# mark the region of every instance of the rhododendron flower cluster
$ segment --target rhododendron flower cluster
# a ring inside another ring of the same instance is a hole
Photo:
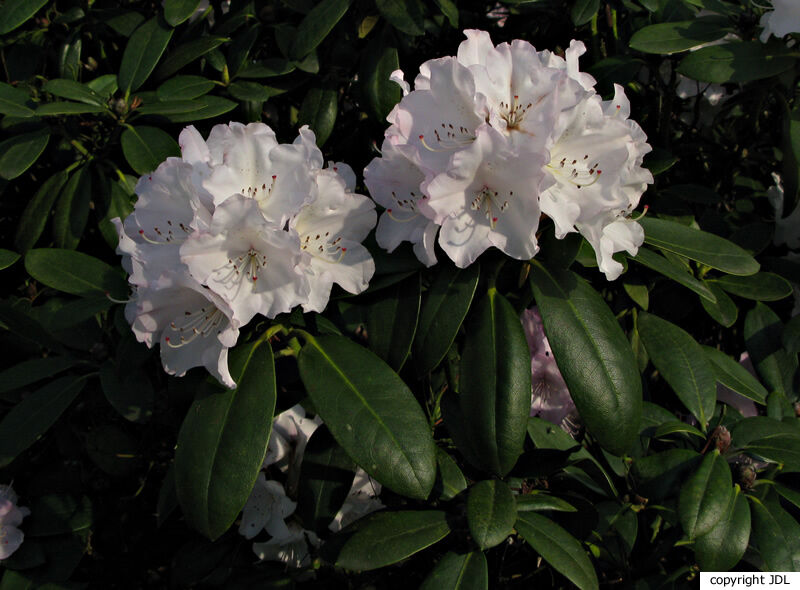
[[[21,545],[24,539],[24,533],[18,528],[21,524],[25,516],[30,515],[30,510],[25,507],[20,507],[17,505],[18,499],[17,495],[11,487],[7,485],[0,485],[0,560],[4,560],[11,556]]]
[[[373,202],[366,197],[355,193],[355,174],[346,164],[338,163],[325,166],[313,132],[304,126],[293,144],[279,144],[267,124],[232,124],[214,126],[206,142],[194,127],[185,128],[179,137],[182,158],[169,158],[152,173],[141,178],[136,187],[138,198],[133,213],[123,221],[115,219],[120,241],[118,249],[135,291],[125,313],[138,340],[150,346],[160,342],[162,363],[169,374],[183,375],[191,367],[203,365],[229,388],[235,385],[227,366],[227,351],[238,339],[239,330],[259,314],[271,318],[301,305],[305,311],[322,311],[327,304],[333,283],[354,294],[365,290],[374,271],[374,262],[361,242],[377,222]]]
[[[767,42],[770,36],[783,37],[789,33],[800,33],[800,4],[795,0],[772,0],[772,9],[763,14],[759,23],[763,28],[760,38],[761,42]]]
[[[519,40],[494,46],[487,32],[468,29],[456,55],[423,62],[412,89],[399,69],[391,78],[403,87],[404,97],[387,118],[391,125],[386,132],[381,157],[373,160],[364,171],[365,182],[372,196],[385,210],[379,221],[376,236],[379,246],[391,251],[404,241],[411,242],[419,259],[428,266],[436,262],[434,246],[438,232],[438,244],[459,268],[467,266],[492,245],[517,260],[530,258],[538,252],[537,234],[540,216],[545,213],[554,221],[556,237],[563,238],[568,232],[580,232],[594,248],[600,269],[612,280],[623,270],[611,255],[624,249],[634,256],[645,235],[640,225],[629,217],[653,176],[642,165],[643,156],[651,149],[640,126],[629,118],[631,108],[622,88],[616,85],[614,99],[605,102],[594,90],[594,78],[579,71],[578,58],[586,50],[583,44],[574,40],[563,58]]]

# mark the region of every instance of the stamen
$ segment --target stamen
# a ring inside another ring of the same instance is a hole
[[[165,343],[172,348],[179,348],[189,344],[199,337],[204,338],[211,334],[218,334],[220,326],[226,319],[225,314],[215,307],[211,310],[205,307],[195,311],[185,311],[184,316],[182,320],[174,321],[170,323],[170,328],[177,336],[177,343],[170,336],[165,336]]]

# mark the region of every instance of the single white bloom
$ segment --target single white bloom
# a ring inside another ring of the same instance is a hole
[[[30,514],[30,510],[25,507],[20,507],[17,505],[18,499],[17,495],[11,487],[6,485],[0,485],[0,561],[4,560],[11,556],[20,546],[24,539],[24,533],[18,528],[21,524],[24,518]]]
[[[764,28],[759,39],[766,44],[770,34],[780,38],[788,34],[800,32],[800,3],[796,0],[772,0],[772,6],[773,10],[766,12],[761,16],[760,25]]]
[[[772,177],[775,184],[767,190],[767,196],[775,212],[775,231],[772,242],[776,245],[781,245],[786,244],[790,249],[795,250],[800,249],[800,204],[786,217],[782,217],[784,206],[784,190],[781,177],[776,173],[772,173]]]
[[[270,534],[275,542],[282,543],[290,539],[291,533],[285,521],[296,509],[297,504],[288,498],[282,485],[278,482],[266,479],[264,473],[259,473],[252,491],[243,509],[239,531],[246,539],[251,539],[263,530]]]
[[[307,279],[298,268],[301,258],[299,238],[293,230],[286,231],[265,219],[257,200],[240,195],[233,195],[216,207],[207,231],[197,232],[188,238],[180,248],[181,260],[186,264],[194,278],[224,299],[230,306],[237,321],[243,326],[259,313],[270,318],[287,311],[307,300],[309,288]]]
[[[337,513],[328,528],[334,533],[372,512],[382,509],[384,505],[378,497],[382,488],[381,484],[373,480],[363,469],[358,468],[355,474],[352,486],[341,508]]]
[[[265,542],[253,544],[253,552],[263,561],[279,561],[284,563],[289,567],[296,569],[310,565],[310,558],[309,545],[318,546],[320,542],[316,534],[311,531],[303,529],[300,525],[291,521],[288,525],[288,535],[281,538],[274,538]]]
[[[308,418],[303,407],[298,404],[281,413],[274,418],[266,455],[262,465],[262,469],[274,464],[281,471],[286,474],[286,491],[294,497],[300,476],[300,467],[308,440],[322,422],[321,417]]]

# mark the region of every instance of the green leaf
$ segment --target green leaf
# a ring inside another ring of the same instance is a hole
[[[636,258],[629,256],[629,258],[673,280],[695,292],[702,298],[712,303],[716,303],[716,299],[711,289],[703,282],[697,279],[683,268],[675,264],[666,258],[646,248],[639,248]]]
[[[4,248],[0,248],[0,271],[11,266],[20,258],[20,254]]]
[[[529,494],[515,496],[517,512],[540,511],[575,512],[578,511],[574,506],[561,498],[544,493],[535,492]]]
[[[663,438],[672,434],[679,433],[684,433],[689,434],[705,440],[705,435],[695,427],[685,423],[676,420],[661,424],[656,430],[653,435],[654,438]]]
[[[478,264],[473,264],[465,269],[459,269],[454,266],[440,264],[436,275],[422,303],[418,326],[413,346],[414,363],[419,376],[427,374],[439,364],[450,348],[470,308],[478,282],[480,271]]]
[[[725,458],[721,456],[717,448],[705,455],[700,465],[694,473],[688,477],[681,488],[678,500],[678,515],[684,531],[690,539],[709,533],[726,513],[731,496],[733,494],[731,472]]]
[[[653,363],[684,405],[697,419],[704,428],[713,414],[716,401],[716,380],[713,369],[699,345],[692,336],[677,326],[652,314],[640,313],[638,322],[639,334]]]
[[[602,298],[588,283],[570,271],[550,269],[536,263],[532,268],[530,283],[543,320],[545,330],[556,360],[578,410],[588,429],[603,448],[615,454],[621,454],[628,450],[638,435],[642,403],[641,380],[633,351],[615,317]]]
[[[138,108],[136,112],[142,116],[153,115],[185,115],[194,113],[201,110],[205,107],[205,103],[197,100],[170,100],[166,101],[151,101]]]
[[[84,233],[91,206],[93,183],[90,169],[87,164],[79,168],[70,178],[61,192],[55,210],[53,220],[53,235],[56,246],[60,248],[75,249],[78,245]]]
[[[35,499],[30,507],[31,511],[30,520],[25,520],[25,535],[32,537],[42,537],[63,534],[88,529],[92,523],[92,506],[89,498],[83,496],[78,499],[71,495],[65,494],[46,494]]]
[[[200,4],[201,0],[165,0],[164,5],[164,15],[165,19],[169,25],[176,27],[191,17],[198,8]]]
[[[329,137],[333,129],[338,109],[337,90],[316,87],[309,90],[302,103],[298,117],[298,125],[308,124],[315,133],[317,145],[321,147]]]
[[[23,24],[28,20],[46,4],[48,0],[6,0],[0,13],[0,35],[7,34]]]
[[[743,249],[729,241],[712,234],[687,227],[678,223],[650,217],[645,217],[639,220],[645,231],[645,242],[653,246],[675,253],[725,272],[736,275],[752,275],[759,270],[759,263]]]
[[[0,82],[0,114],[9,115],[9,116],[29,118],[35,116],[35,112],[28,105],[30,98],[29,93],[2,82]]]
[[[636,461],[633,466],[636,477],[640,480],[639,493],[649,498],[651,502],[661,501],[672,496],[679,483],[685,479],[688,472],[700,463],[700,455],[694,450],[683,448],[673,448],[644,457]]]
[[[458,30],[459,10],[453,0],[434,0],[442,13],[448,20],[451,27]]]
[[[107,101],[118,89],[117,74],[107,74],[98,77],[86,83],[86,87],[101,96],[104,101]]]
[[[399,494],[421,499],[426,498],[432,489],[436,473],[435,446],[426,417],[410,390],[389,366],[371,352],[343,337],[329,335],[308,339],[298,358],[300,376],[316,408],[337,441],[355,462],[381,483]]]
[[[380,13],[392,26],[400,31],[409,35],[416,36],[425,34],[424,23],[423,8],[419,0],[376,0],[375,3]]]
[[[43,87],[44,90],[58,97],[76,101],[91,105],[104,107],[106,103],[105,98],[86,85],[80,83],[69,79],[51,79]]]
[[[147,423],[152,415],[155,403],[155,396],[152,384],[144,372],[133,371],[121,376],[112,362],[108,361],[101,366],[99,374],[102,388],[106,398],[116,411],[127,420],[136,423]]]
[[[776,499],[762,501],[751,495],[747,497],[752,505],[752,525],[751,542],[758,550],[766,566],[765,571],[800,571],[800,528],[793,516],[782,508]]]
[[[547,562],[555,569],[582,590],[598,589],[598,584],[597,576],[591,562],[579,541],[558,525],[550,520],[534,512],[519,513],[515,527],[529,545]]]
[[[739,562],[747,548],[751,530],[751,518],[749,506],[745,495],[741,494],[737,484],[723,516],[715,526],[707,533],[696,538],[694,545],[695,555],[702,571],[729,571]]]
[[[735,295],[748,299],[760,301],[776,301],[789,296],[792,292],[792,286],[787,280],[776,274],[768,272],[760,272],[747,276],[736,276],[728,275],[717,278],[713,281],[724,290]]]
[[[60,77],[74,80],[78,79],[81,69],[82,37],[81,39],[80,30],[75,30],[68,38],[66,42],[62,44],[58,52],[58,73]]]
[[[383,121],[392,109],[402,98],[402,91],[399,85],[389,79],[390,74],[399,68],[399,58],[397,49],[391,42],[388,33],[384,32],[384,34],[377,36],[371,41],[363,55],[361,69],[359,76],[365,95],[374,115],[378,120]]]
[[[706,43],[720,39],[732,30],[729,20],[725,17],[713,16],[705,16],[686,21],[667,22],[648,26],[638,30],[631,38],[629,44],[631,48],[645,53],[668,54],[685,51]]]
[[[270,344],[260,340],[237,347],[230,360],[231,374],[239,386],[232,390],[201,392],[192,405],[180,429],[175,455],[175,480],[178,499],[188,523],[211,540],[215,540],[231,526],[249,497],[264,459],[271,430],[276,398],[276,386],[274,362]]]
[[[216,86],[215,82],[206,78],[199,76],[188,75],[186,76],[177,76],[166,81],[158,88],[157,93],[159,100],[163,101],[180,100],[190,100],[202,96],[206,94]]]
[[[108,110],[104,107],[82,103],[74,102],[58,101],[41,105],[36,110],[36,115],[41,117],[48,116],[54,116],[73,115],[103,113]]]
[[[296,69],[296,65],[288,60],[281,58],[268,58],[257,63],[249,64],[244,64],[237,74],[237,78],[267,78],[281,76],[290,73]]]
[[[735,423],[730,430],[733,445],[737,447],[744,447],[754,441],[772,436],[779,436],[793,439],[800,441],[800,430],[794,422],[785,422],[764,416],[755,416],[742,419]]]
[[[230,39],[226,37],[212,36],[203,36],[187,42],[177,47],[168,54],[159,67],[155,74],[156,79],[164,79],[179,71],[180,69],[212,51]]]
[[[746,315],[743,330],[746,347],[753,364],[769,390],[776,390],[785,394],[792,391],[792,383],[794,374],[798,364],[796,355],[789,355],[782,347],[782,331],[783,327],[778,316],[768,307],[760,302]]]
[[[488,590],[488,567],[485,555],[480,550],[464,554],[455,553],[451,551],[444,555],[420,586],[420,590]]]
[[[598,13],[600,6],[599,0],[576,0],[571,9],[571,18],[573,23],[576,27],[581,26],[591,21],[594,16]]]
[[[30,446],[54,424],[85,386],[87,380],[83,377],[67,376],[56,379],[26,397],[9,411],[0,423],[0,467],[4,467]]]
[[[738,317],[738,308],[731,298],[716,284],[712,282],[703,281],[716,298],[716,302],[712,303],[704,298],[701,299],[701,303],[706,312],[716,321],[724,327],[731,327],[736,321]]]
[[[484,480],[477,483],[470,489],[466,504],[468,526],[473,539],[481,549],[485,550],[500,544],[511,534],[517,517],[517,511],[514,498],[509,487],[505,482],[498,480]]]
[[[467,488],[467,482],[460,468],[453,458],[445,451],[437,446],[436,453],[436,459],[438,468],[436,480],[434,487],[434,492],[441,500],[450,500]]]
[[[350,0],[322,0],[304,17],[298,27],[289,51],[289,57],[293,60],[300,60],[313,51],[328,35],[334,27],[347,11],[350,5]]]
[[[108,293],[117,298],[126,298],[128,291],[127,283],[117,269],[89,255],[71,250],[50,248],[29,250],[25,258],[25,268],[31,276],[43,284],[63,292],[81,296],[87,296]]]
[[[334,565],[350,570],[367,571],[390,565],[408,557],[430,546],[444,538],[450,532],[446,512],[435,510],[425,510],[415,511],[407,510],[396,512],[378,512],[354,523],[355,532],[351,534],[339,551]],[[351,532],[349,526],[339,534],[346,535]]]
[[[125,48],[119,68],[118,77],[119,86],[126,99],[130,93],[136,91],[149,77],[165,50],[174,32],[160,17],[153,17],[137,28],[130,38]]]
[[[723,352],[708,346],[703,346],[703,351],[712,365],[717,382],[743,396],[760,404],[765,404],[768,392],[754,376],[738,362]]]
[[[643,166],[650,170],[654,176],[661,174],[669,169],[677,163],[678,159],[669,151],[662,148],[655,147],[644,157]]]
[[[613,84],[616,83],[624,86],[629,82],[635,79],[645,63],[642,59],[622,55],[609,57],[601,60],[589,67],[587,71],[596,79],[598,90],[603,89],[603,93],[609,92],[613,91]]]
[[[194,100],[204,103],[201,108],[192,112],[174,115],[169,115],[167,118],[174,123],[195,122],[200,120],[214,118],[222,115],[236,108],[237,104],[236,102],[217,96],[205,95]]]
[[[255,82],[245,81],[238,81],[228,85],[228,91],[235,99],[243,101],[250,101],[265,102],[270,98],[271,94],[268,88],[261,84]]]
[[[459,404],[466,421],[467,434],[471,441],[470,446],[477,454],[470,453],[469,449],[461,449],[476,466],[502,477],[512,469],[522,452],[530,409],[531,382],[530,353],[522,326],[517,314],[505,298],[492,288],[474,309],[467,331],[460,366],[460,387]]]
[[[297,514],[301,517],[305,527],[319,533],[327,532],[329,523],[333,520],[346,498],[353,483],[355,471],[355,465],[341,446],[338,445],[328,429],[323,425],[316,429],[309,440],[304,452],[298,485]]]
[[[796,472],[800,471],[800,442],[796,435],[792,435],[780,433],[776,433],[751,441],[741,449],[750,454],[770,462],[782,464],[784,472]]]
[[[180,149],[176,141],[162,129],[148,126],[139,126],[127,129],[122,133],[121,142],[123,153],[131,168],[139,174],[147,174],[157,168],[169,156],[180,156]]]
[[[420,283],[418,274],[378,292],[367,300],[366,316],[367,344],[371,350],[385,361],[391,367],[398,373],[407,359],[416,330],[421,300]]]
[[[682,60],[677,69],[679,73],[692,79],[704,82],[719,83],[737,82],[742,83],[775,76],[794,67],[796,59],[790,55],[771,54],[769,49],[759,41],[745,41],[743,42],[734,42],[702,48],[690,54]]]
[[[793,354],[800,352],[800,315],[796,315],[791,318],[784,327],[782,335],[782,343],[787,352]]]
[[[45,127],[30,132],[10,137],[0,143],[0,177],[9,180],[16,178],[25,172],[29,167],[33,165],[45,149],[50,139],[50,129]]]
[[[27,360],[0,372],[0,394],[24,387],[41,380],[46,379],[63,371],[75,365],[76,361],[67,357],[52,356],[44,358],[39,358]]]

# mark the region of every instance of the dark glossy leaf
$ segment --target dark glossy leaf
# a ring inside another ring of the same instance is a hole
[[[42,89],[58,97],[81,102],[85,104],[104,107],[106,103],[105,98],[86,85],[67,79],[52,79],[47,82]]]
[[[703,351],[712,365],[716,379],[719,383],[740,394],[760,404],[765,404],[768,392],[761,384],[746,368],[723,352],[707,346],[703,346]]]
[[[201,0],[165,0],[164,5],[164,15],[165,19],[171,26],[175,27],[182,23],[191,17],[198,8],[200,4]]]
[[[175,455],[175,480],[178,499],[188,523],[212,541],[224,533],[236,519],[250,494],[262,465],[271,431],[276,398],[275,368],[270,345],[260,340],[237,347],[230,360],[231,374],[239,386],[232,390],[201,392],[192,405],[180,429]]]
[[[800,352],[800,314],[791,318],[784,327],[782,335],[782,343],[787,352],[794,354]]]
[[[146,174],[156,169],[169,156],[180,156],[180,149],[177,143],[173,138],[160,128],[145,126],[138,126],[126,129],[122,134],[121,141],[123,153],[131,168],[139,174]]]
[[[721,38],[731,31],[730,21],[726,18],[717,16],[707,16],[685,21],[666,22],[648,26],[638,30],[631,38],[629,44],[631,48],[645,53],[668,54],[684,51]]]
[[[300,60],[313,51],[328,35],[333,28],[344,15],[349,8],[350,0],[322,0],[305,16],[298,27],[293,41],[289,51],[289,57],[294,60]]]
[[[159,100],[163,101],[174,100],[190,100],[204,95],[215,87],[215,82],[206,78],[199,76],[188,76],[177,76],[166,81],[159,87],[157,92]]]
[[[472,441],[470,447],[477,451],[477,455],[468,457],[476,466],[502,477],[512,469],[522,451],[530,409],[531,382],[530,353],[519,317],[507,300],[493,288],[475,307],[468,327],[460,365],[460,388],[459,403],[467,423],[468,433]]]
[[[621,454],[628,450],[638,434],[641,415],[641,382],[636,361],[631,348],[615,317],[602,298],[589,284],[570,271],[549,269],[536,263],[532,268],[530,281],[553,353],[578,410],[587,428],[605,449],[616,454]]]
[[[127,99],[130,93],[135,91],[145,82],[152,72],[160,59],[170,40],[174,31],[159,17],[154,17],[147,21],[137,28],[128,41],[119,67],[118,78],[119,88]]]
[[[442,13],[447,19],[451,27],[458,30],[459,10],[453,0],[434,0]]]
[[[661,174],[669,169],[677,163],[678,159],[670,151],[656,147],[644,157],[643,166],[650,170],[654,176]]]
[[[13,265],[21,256],[20,254],[4,248],[0,248],[0,271]]]
[[[34,131],[13,136],[0,142],[0,177],[9,180],[16,178],[22,174],[33,165],[45,149],[50,139],[50,129],[45,127]]]
[[[417,0],[376,0],[375,3],[381,15],[394,27],[400,31],[409,35],[416,36],[424,34],[424,20],[422,4]]]
[[[75,365],[76,361],[72,358],[59,356],[50,356],[50,357],[27,360],[0,372],[0,394],[16,389],[21,388],[41,380],[46,379],[63,371]]]
[[[436,480],[434,487],[434,493],[438,493],[438,497],[445,501],[453,498],[467,488],[467,482],[460,468],[453,458],[445,451],[437,446],[436,455],[436,459],[438,468]]]
[[[467,522],[473,539],[481,549],[485,550],[500,544],[511,534],[517,517],[517,513],[514,496],[506,483],[500,480],[482,480],[471,487],[467,500]]]
[[[180,69],[212,51],[230,39],[226,37],[212,36],[203,36],[187,42],[177,47],[166,56],[156,72],[154,76],[158,79],[164,79],[179,71]]]
[[[792,515],[783,509],[775,498],[762,501],[754,496],[748,496],[751,503],[752,529],[751,542],[758,550],[766,566],[766,571],[796,572],[800,570],[800,527]]]
[[[90,527],[93,520],[91,503],[88,497],[83,496],[79,498],[65,494],[49,494],[36,498],[32,504],[30,520],[25,521],[26,525],[25,534],[31,537],[44,537],[83,530]]]
[[[299,355],[298,361],[301,378],[316,408],[337,441],[348,453],[352,459],[377,480],[397,493],[420,499],[426,498],[432,489],[436,472],[435,447],[428,422],[419,404],[403,381],[382,360],[366,349],[342,337],[330,335],[308,340]]]
[[[402,98],[402,91],[399,85],[389,79],[390,74],[399,68],[399,58],[397,48],[391,43],[388,32],[372,40],[363,55],[361,70],[359,77],[369,104],[375,117],[383,122],[391,110]]]
[[[488,590],[488,567],[484,552],[474,551],[464,554],[449,552],[444,555],[420,586],[420,590]]]
[[[85,165],[74,172],[60,194],[55,210],[53,220],[53,236],[55,244],[58,248],[75,249],[83,236],[88,219],[91,205],[93,185],[91,172],[89,166]]]
[[[255,82],[243,81],[233,82],[228,88],[228,92],[238,100],[244,101],[265,102],[270,98],[271,94],[268,88],[261,84]]]
[[[706,534],[696,538],[694,546],[695,555],[702,570],[707,571],[728,571],[738,563],[747,548],[751,530],[751,520],[750,509],[745,495],[740,493],[740,488],[736,486],[724,515],[714,527]]]
[[[515,527],[529,545],[546,561],[555,569],[582,590],[598,589],[598,579],[591,562],[579,541],[558,525],[550,520],[534,512],[524,512],[519,514]]]
[[[539,511],[576,512],[577,510],[572,504],[558,497],[544,493],[531,493],[529,494],[519,495],[515,497],[517,509],[518,512]]]
[[[652,314],[640,313],[638,322],[639,334],[653,363],[684,405],[697,419],[704,428],[713,414],[716,400],[716,379],[712,368],[698,343],[686,332],[677,326]]]
[[[761,301],[776,301],[789,296],[792,292],[792,286],[788,281],[776,274],[768,272],[759,272],[748,276],[742,276],[726,275],[714,280],[716,284],[729,293],[745,298]]]
[[[786,393],[792,390],[792,380],[798,364],[796,355],[789,355],[782,347],[782,325],[778,316],[767,306],[760,302],[746,315],[743,330],[747,351],[757,371],[769,390],[775,390]]]
[[[453,342],[472,302],[480,273],[478,264],[474,264],[465,269],[459,269],[450,265],[440,266],[433,282],[423,299],[417,331],[413,345],[413,356],[418,375],[423,375],[434,369],[445,356]]]
[[[166,116],[173,123],[195,122],[200,120],[214,118],[222,115],[236,108],[237,104],[236,102],[218,96],[206,95],[194,100],[200,102],[204,105],[200,109],[187,113]]]
[[[114,364],[109,361],[102,365],[100,369],[100,382],[106,398],[118,413],[126,419],[135,423],[147,423],[152,415],[155,402],[155,394],[151,383],[146,373],[137,371],[120,376]]]
[[[730,499],[733,493],[731,473],[726,460],[720,455],[719,450],[715,449],[705,455],[701,463],[692,475],[688,477],[681,488],[678,500],[678,514],[684,531],[690,539],[709,533],[726,513]]]
[[[335,562],[336,566],[351,570],[363,571],[375,569],[398,562],[430,546],[444,538],[451,531],[444,511],[430,510],[411,511],[407,510],[396,512],[378,512],[355,523],[355,530],[340,549]],[[350,531],[348,526],[340,534],[347,535]]]
[[[701,303],[706,312],[716,321],[724,327],[731,327],[736,321],[738,317],[738,308],[731,298],[730,298],[715,282],[703,282],[715,296],[717,302],[713,303],[703,298],[701,299]]]
[[[685,423],[676,420],[663,423],[657,428],[653,434],[653,438],[663,438],[675,433],[684,433],[693,435],[701,439],[705,439],[705,435],[695,427]]]
[[[571,12],[572,23],[576,26],[581,26],[591,21],[594,16],[598,13],[600,6],[599,0],[575,0]]]
[[[651,245],[686,257],[734,275],[750,275],[756,273],[759,269],[759,263],[744,250],[731,242],[712,234],[690,228],[675,222],[649,217],[644,217],[639,221],[645,230],[645,242]]]
[[[102,113],[108,110],[104,107],[94,105],[75,102],[59,101],[44,104],[36,109],[36,115],[40,117],[88,114]]]
[[[0,82],[0,114],[26,118],[32,117],[36,114],[28,105],[31,97],[28,93],[3,82]]]
[[[695,292],[702,298],[711,302],[712,304],[716,302],[716,298],[710,288],[703,282],[697,279],[683,268],[672,262],[666,258],[646,248],[640,248],[636,257],[628,257],[639,263],[673,280]]]
[[[687,77],[704,82],[719,83],[738,82],[742,83],[775,76],[795,66],[796,58],[785,54],[771,54],[769,49],[759,41],[747,41],[743,42],[733,42],[702,48],[688,55],[679,65],[677,71]]]
[[[368,300],[366,315],[367,343],[370,349],[385,361],[398,373],[407,359],[416,331],[421,299],[420,280],[418,275],[380,291],[375,297]]]
[[[12,31],[23,24],[48,2],[46,0],[6,0],[0,13],[0,36]]]
[[[338,109],[337,90],[321,88],[311,88],[305,96],[298,115],[298,125],[308,124],[315,133],[317,145],[322,146],[328,138],[333,130]]]
[[[85,377],[65,376],[51,382],[26,397],[9,411],[0,423],[0,467],[6,466],[21,453],[29,447],[53,425],[86,385]]]
[[[128,290],[127,283],[118,270],[87,254],[70,250],[50,248],[30,250],[25,258],[25,268],[31,276],[43,284],[58,290],[75,295],[86,296],[109,293],[116,298],[126,298]]]
[[[320,533],[327,531],[329,523],[333,520],[343,503],[352,485],[355,472],[355,465],[341,446],[338,445],[326,426],[319,426],[312,435],[304,451],[298,487],[297,513],[302,519],[305,527]]]
[[[629,82],[635,79],[645,62],[642,60],[634,57],[621,55],[606,58],[599,61],[588,68],[588,72],[596,79],[598,89],[603,89],[603,93],[613,91],[613,84],[625,85]]]

